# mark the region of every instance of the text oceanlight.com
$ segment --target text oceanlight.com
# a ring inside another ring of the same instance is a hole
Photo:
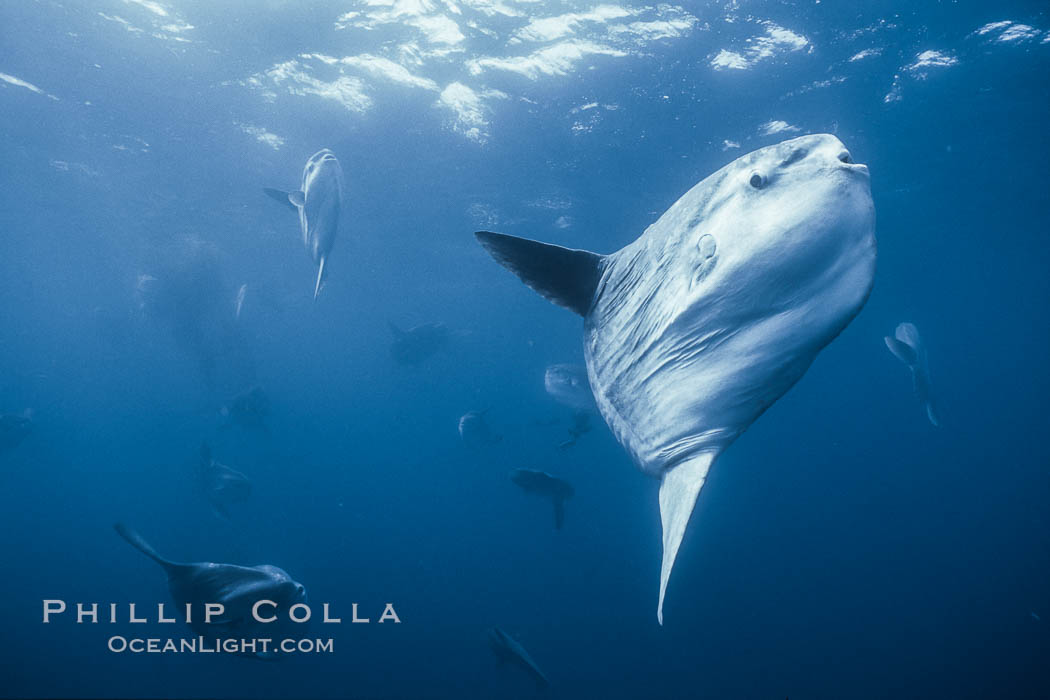
[[[250,639],[208,639],[201,637],[190,639],[126,638],[122,636],[112,636],[107,643],[109,651],[117,653],[217,653],[259,655],[303,653],[332,653],[334,649],[333,639],[289,639],[275,640],[266,638]]]

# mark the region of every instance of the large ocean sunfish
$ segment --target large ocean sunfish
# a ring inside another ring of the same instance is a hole
[[[599,255],[490,232],[475,235],[492,256],[544,297],[584,317],[584,349],[589,381],[599,409],[610,428],[641,470],[660,479],[659,501],[663,531],[663,552],[657,617],[661,623],[666,586],[692,509],[712,463],[749,425],[801,378],[820,350],[834,339],[861,309],[871,290],[876,262],[875,217],[867,167],[854,163],[842,143],[832,135],[812,135],[797,138],[744,155],[694,186],[636,240],[612,255]]]
[[[264,187],[264,192],[277,200],[294,208],[299,214],[303,243],[318,269],[314,298],[318,297],[325,278],[325,265],[338,233],[340,215],[342,210],[344,185],[342,169],[335,155],[329,149],[322,149],[309,158],[303,170],[301,190],[286,192]]]

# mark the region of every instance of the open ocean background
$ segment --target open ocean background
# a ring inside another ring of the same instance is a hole
[[[228,1],[193,0],[27,0],[0,4],[0,414],[32,409],[33,433],[0,458],[0,697],[529,698],[538,694],[528,677],[495,663],[484,630],[498,625],[522,643],[551,680],[550,698],[1050,698],[1050,166],[1050,9],[1045,2],[727,2],[677,5],[540,3],[511,0]],[[660,544],[657,483],[638,472],[601,421],[571,449],[559,449],[573,414],[543,391],[545,366],[583,362],[580,319],[543,301],[490,259],[470,234],[482,228],[609,253],[630,242],[694,183],[748,151],[798,134],[834,132],[871,172],[880,254],[874,291],[862,314],[819,357],[806,376],[725,453],[701,494],[669,588],[664,628],[655,623]],[[305,585],[312,603],[330,602],[344,625],[312,625],[302,636],[335,638],[335,653],[260,662],[227,656],[114,654],[105,649],[110,634],[188,635],[183,626],[41,623],[41,599],[155,604],[169,599],[162,572],[112,533],[118,519],[138,529],[163,554],[177,560],[279,565]],[[261,187],[297,188],[305,159],[327,146],[345,169],[347,210],[320,299],[310,299],[316,271],[300,242],[296,216],[262,194]],[[201,441],[255,482],[252,498],[219,520],[192,488]],[[882,343],[900,321],[914,321],[925,338],[943,426],[926,422],[905,369]],[[138,277],[184,274],[175,295],[210,310],[181,329],[139,307]],[[507,477],[515,467],[546,470],[574,484],[563,531],[553,529],[549,505],[522,493]],[[390,323],[406,328],[436,321],[449,327],[448,344],[415,367],[394,362]],[[270,398],[269,432],[222,428],[221,406],[253,384]],[[460,415],[481,409],[503,442],[473,450],[456,433]],[[348,625],[351,602],[374,619],[392,601],[403,624]],[[233,320],[234,298],[247,285],[241,316]]]

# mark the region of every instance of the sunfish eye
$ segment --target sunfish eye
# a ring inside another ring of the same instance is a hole
[[[853,162],[849,153],[849,152],[844,150],[838,155],[838,159],[842,162],[847,164],[851,164]]]
[[[758,189],[762,188],[765,184],[765,178],[759,173],[756,171],[750,175],[749,183],[753,188]]]

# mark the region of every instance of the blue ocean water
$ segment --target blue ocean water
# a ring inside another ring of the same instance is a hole
[[[515,0],[212,3],[206,0],[88,0],[3,3],[0,15],[0,413],[31,417],[33,432],[0,454],[0,697],[537,697],[531,679],[494,658],[485,631],[497,626],[522,643],[550,680],[549,697],[880,698],[1050,697],[1050,449],[1047,442],[1048,348],[1050,16],[1045,2],[727,2],[677,5],[538,3]],[[661,545],[656,481],[641,474],[602,423],[562,450],[574,413],[543,390],[546,366],[583,363],[580,319],[535,295],[489,258],[470,234],[483,228],[606,253],[628,244],[695,182],[747,152],[804,133],[834,133],[870,171],[880,253],[874,291],[862,312],[791,390],[724,454],[700,496],[672,578],[662,628],[654,619]],[[110,653],[110,636],[186,636],[183,625],[40,622],[43,599],[140,605],[169,601],[162,571],[113,534],[116,521],[130,524],[171,559],[278,565],[307,587],[311,603],[329,602],[343,625],[312,624],[303,636],[334,639],[334,651],[265,662],[223,655]],[[263,194],[262,187],[296,189],[307,157],[326,146],[341,160],[347,207],[320,298],[312,300],[316,269],[303,248],[295,215]],[[921,328],[940,405],[940,428],[926,421],[907,372],[882,342],[902,320]],[[252,496],[219,519],[193,486],[201,443],[253,481]],[[542,469],[573,483],[563,529],[554,529],[549,506],[511,483],[512,468]],[[448,341],[416,365],[395,361],[392,329],[444,323]],[[252,385],[268,397],[266,428],[227,426],[221,408]],[[501,441],[470,447],[456,432],[460,415],[480,410]],[[161,305],[142,296],[150,277],[164,283]],[[386,602],[395,605],[401,624],[376,624]],[[354,602],[372,624],[349,624]]]

